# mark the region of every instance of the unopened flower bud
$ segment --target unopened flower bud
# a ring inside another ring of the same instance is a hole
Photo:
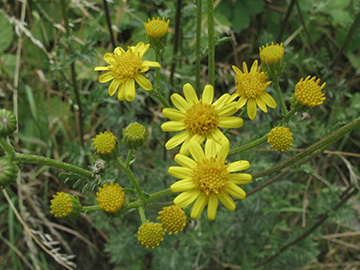
[[[0,137],[6,137],[12,135],[16,128],[17,123],[15,115],[12,112],[5,109],[1,109],[0,112]]]
[[[15,183],[16,179],[17,171],[18,173],[18,168],[17,166],[10,158],[6,157],[1,157],[0,160],[0,188],[4,188],[7,186],[12,183]]]
[[[140,124],[135,122],[136,123],[132,123],[125,128],[123,130],[123,140],[122,142],[127,145],[130,149],[137,149],[137,148],[142,146],[145,142],[147,137],[147,131],[145,127]]]
[[[50,206],[52,210],[50,211],[55,217],[65,219],[74,219],[80,214],[82,207],[82,206],[77,196],[74,196],[68,193],[61,192],[57,192],[57,194],[53,195],[53,199],[51,201],[51,206]]]

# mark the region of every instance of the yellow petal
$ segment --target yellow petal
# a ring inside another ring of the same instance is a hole
[[[245,73],[249,73],[247,66],[247,65],[244,61],[243,64],[243,72]]]
[[[201,193],[199,197],[197,199],[192,207],[191,214],[190,213],[191,218],[196,219],[198,218],[204,209],[208,201],[208,196],[205,195]]]
[[[174,166],[170,166],[168,170],[168,173],[173,176],[177,178],[182,179],[188,178],[192,175],[193,171],[192,169],[184,167]]]
[[[200,161],[204,159],[205,157],[203,150],[199,143],[195,142],[191,142],[189,146],[189,150],[191,154],[195,161],[199,162]]]
[[[171,108],[164,108],[162,112],[163,115],[168,118],[172,120],[184,120],[185,116],[185,113],[175,109]]]
[[[248,100],[249,99],[243,96],[241,96],[237,103],[237,108],[240,109],[245,105]]]
[[[238,117],[223,117],[219,119],[218,126],[224,128],[238,128],[242,126],[243,126],[243,119]]]
[[[125,83],[123,83],[119,85],[118,92],[118,100],[120,101],[124,101],[125,99]]]
[[[218,196],[221,201],[228,210],[233,211],[236,209],[236,206],[233,200],[232,199],[227,193],[223,192],[224,193],[219,193]]]
[[[231,174],[228,176],[228,180],[233,183],[236,184],[246,184],[251,182],[252,180],[252,176],[251,174],[243,173],[238,173],[234,174]]]
[[[250,167],[250,163],[248,161],[242,160],[238,160],[240,161],[236,161],[229,164],[227,170],[229,172],[235,172],[244,170],[249,168]]]
[[[174,159],[178,164],[184,167],[190,168],[192,169],[196,167],[197,163],[192,159],[186,156],[181,154],[177,154]]]
[[[96,67],[95,66],[94,71],[105,71],[109,70],[109,66],[97,66],[99,67]]]
[[[153,89],[151,82],[145,77],[139,73],[135,75],[135,79],[136,81],[140,86],[142,88],[147,91],[149,91]]]
[[[244,199],[246,196],[246,194],[244,190],[235,184],[231,183],[227,185],[225,191],[227,192],[234,197],[240,199]]]
[[[249,99],[247,103],[247,112],[250,119],[252,120],[256,117],[257,111],[256,101],[253,99]]]
[[[217,100],[213,103],[213,106],[215,106],[215,110],[221,110],[221,109],[226,103],[230,103],[230,99],[234,96],[237,94],[235,94],[231,96],[229,94],[225,94],[223,95]]]
[[[170,186],[171,191],[175,193],[176,192],[182,192],[190,190],[194,188],[195,188],[196,184],[193,179],[186,179],[178,181]]]
[[[217,128],[213,130],[212,130],[210,134],[209,133],[208,138],[213,139],[216,143],[221,144],[228,142],[228,140],[226,136]]]
[[[112,72],[111,71],[106,73],[105,73],[99,76],[98,81],[101,83],[105,83],[115,78],[114,77],[114,76]]]
[[[183,131],[173,137],[165,144],[165,148],[168,150],[169,150],[177,146],[185,141],[190,135],[190,134],[187,130]]]
[[[262,99],[266,104],[267,105],[271,108],[276,108],[276,102],[273,97],[266,92],[263,92],[261,96]]]
[[[108,92],[111,97],[115,94],[118,89],[121,82],[120,80],[115,78],[111,83],[109,87]]]
[[[166,132],[175,131],[179,131],[184,129],[185,127],[185,125],[183,121],[170,121],[163,123],[161,126],[162,131]]]
[[[209,85],[206,85],[203,92],[202,97],[202,101],[206,104],[212,105],[211,104],[213,103],[214,95],[214,90],[213,86]]]
[[[218,115],[220,116],[224,116],[224,117],[232,115],[236,112],[238,111],[238,109],[236,105],[236,102],[232,102],[232,103],[227,104],[220,109],[217,109],[215,110]]]
[[[205,145],[205,157],[209,159],[209,158],[217,156],[216,155],[216,142],[214,140],[210,139],[208,139]]]
[[[208,210],[207,215],[208,213],[208,219],[210,220],[214,220],[216,216],[218,205],[218,197],[216,195],[212,195],[209,197],[208,206]]]
[[[135,83],[134,79],[129,79],[124,83],[125,85],[125,99],[130,102],[134,100],[135,98],[136,93],[135,92]]]
[[[111,53],[105,53],[103,57],[104,60],[108,63],[112,62],[113,60],[114,62],[114,55]]]
[[[224,162],[225,160],[228,155],[230,146],[230,142],[229,141],[225,142],[220,146],[220,147],[218,151],[217,160],[221,160],[221,158]]]
[[[149,61],[146,60],[142,61],[142,66],[152,67],[156,67],[160,68],[161,67],[160,63],[153,61]]]
[[[241,70],[237,67],[233,65],[232,67],[236,74],[242,74]]]
[[[193,135],[189,133],[189,135],[183,143],[179,151],[179,153],[187,156],[190,154],[189,147],[190,142],[192,142],[192,139]]]
[[[194,89],[191,84],[188,83],[183,86],[183,90],[185,98],[189,105],[192,106],[193,104],[198,102],[198,98]]]
[[[171,98],[172,102],[180,111],[185,112],[190,108],[190,106],[188,102],[181,96],[179,94],[175,93],[176,94],[171,95]]]
[[[185,207],[190,204],[196,199],[199,194],[199,191],[194,189],[192,190],[186,191],[182,193],[175,198],[173,202],[174,202],[175,206],[181,208]]]
[[[122,53],[127,53],[120,47],[116,47],[114,50],[114,54],[119,55],[124,54]]]
[[[256,100],[257,105],[263,112],[267,113],[268,111],[266,105],[264,101],[261,97],[260,95]]]

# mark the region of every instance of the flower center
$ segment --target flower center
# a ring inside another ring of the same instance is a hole
[[[192,176],[195,182],[197,187],[201,192],[207,194],[205,195],[218,194],[222,192],[222,191],[229,182],[228,179],[229,172],[227,170],[227,165],[225,165],[223,161],[214,159],[212,156],[212,158],[203,160],[197,163],[197,167],[193,169],[193,174]]]
[[[116,78],[117,78],[124,82],[125,81],[129,79],[133,79],[137,73],[141,70],[142,62],[142,58],[134,53],[129,49],[128,53],[123,53],[119,55],[113,55],[113,61],[111,61],[110,66],[110,70],[112,70]]]
[[[246,73],[241,76],[241,79],[236,81],[237,89],[237,90],[240,95],[250,99],[256,99],[263,92],[264,92],[268,85],[266,82],[267,80],[266,76],[264,73],[260,73],[255,76],[254,74],[250,73]]]
[[[200,103],[194,104],[191,108],[186,111],[186,115],[184,121],[187,130],[192,134],[207,135],[211,131],[216,128],[217,128],[218,122],[219,117],[215,110],[213,106],[208,104],[204,104],[200,99]]]

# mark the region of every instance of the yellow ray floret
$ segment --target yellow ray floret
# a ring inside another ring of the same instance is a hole
[[[96,67],[94,71],[108,71],[100,76],[98,80],[101,83],[105,83],[112,80],[108,90],[110,96],[113,96],[118,90],[118,98],[121,102],[122,100],[133,101],[135,98],[135,81],[145,90],[149,91],[153,89],[151,82],[141,74],[149,70],[149,67],[161,67],[158,62],[142,60],[142,58],[151,45],[140,42],[135,46],[128,47],[128,51],[126,52],[120,47],[115,48],[114,53],[106,53],[104,56],[104,60],[110,65]]]
[[[219,128],[237,128],[243,126],[243,119],[236,117],[230,117],[238,110],[236,107],[236,102],[227,102],[230,97],[228,94],[223,95],[215,102],[213,102],[214,96],[214,88],[210,85],[206,85],[203,92],[201,100],[198,98],[194,89],[188,82],[183,88],[185,99],[178,94],[173,94],[170,98],[177,109],[169,108],[165,108],[162,112],[164,116],[172,120],[161,125],[161,129],[165,132],[176,131],[182,131],[169,140],[165,145],[166,149],[171,149],[181,144],[180,153],[186,155],[190,154],[188,149],[190,141],[194,141],[201,143],[206,139],[212,139],[219,144],[229,141]]]
[[[256,116],[258,106],[263,112],[267,113],[267,106],[272,108],[276,108],[276,103],[273,97],[268,94],[265,90],[271,83],[271,81],[267,81],[267,77],[264,72],[261,72],[261,67],[258,67],[258,62],[259,61],[255,60],[251,67],[250,73],[245,62],[243,62],[243,72],[235,66],[232,67],[236,74],[236,88],[237,92],[231,96],[230,102],[238,97],[240,97],[237,103],[237,108],[239,109],[246,105],[247,105],[247,114],[252,121]]]
[[[310,107],[313,107],[322,104],[326,99],[325,95],[322,91],[326,85],[325,81],[321,86],[319,85],[320,81],[320,79],[316,80],[315,76],[311,78],[310,74],[304,81],[303,77],[296,85],[295,90],[295,96],[298,102],[303,105]]]
[[[293,135],[289,128],[281,127],[276,127],[272,129],[268,135],[268,143],[277,151],[284,151],[288,149],[292,144],[293,139]]]
[[[251,166],[248,161],[241,160],[227,164],[226,160],[229,150],[229,143],[227,142],[218,147],[213,140],[207,140],[204,151],[199,143],[193,142],[190,144],[189,149],[193,159],[181,154],[175,155],[175,160],[180,166],[172,166],[168,169],[169,174],[181,180],[171,185],[170,189],[174,192],[183,192],[174,199],[175,206],[182,208],[194,202],[190,216],[195,219],[199,217],[206,205],[208,205],[207,212],[209,220],[214,220],[216,215],[219,199],[229,211],[234,211],[236,206],[230,195],[243,200],[246,196],[246,192],[237,185],[252,182],[252,175],[245,173],[233,173],[235,172],[247,169]]]

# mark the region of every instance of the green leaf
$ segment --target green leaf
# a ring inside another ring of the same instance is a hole
[[[0,14],[0,27],[1,31],[0,48],[0,54],[1,54],[8,49],[12,42],[14,33],[13,28],[3,14]]]

